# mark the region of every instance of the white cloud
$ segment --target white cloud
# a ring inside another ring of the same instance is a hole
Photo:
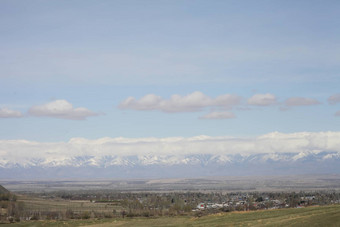
[[[158,109],[161,102],[162,102],[162,98],[153,94],[149,94],[139,99],[141,100],[137,100],[133,97],[129,97],[122,102],[120,103],[119,107],[123,109],[145,110],[154,110]]]
[[[275,95],[267,93],[268,94],[256,94],[252,96],[252,97],[248,99],[248,104],[252,105],[261,106],[267,106],[276,104],[276,100],[277,102]]]
[[[75,120],[83,120],[91,116],[96,116],[99,114],[82,107],[76,108],[74,108],[72,104],[65,100],[57,100],[52,102],[51,102],[41,105],[31,107],[28,112],[31,115],[39,117],[48,117],[59,118]]]
[[[228,119],[235,118],[235,115],[231,112],[225,111],[227,112],[212,112],[205,115],[200,118],[204,119]]]
[[[328,102],[333,105],[339,103],[340,101],[340,94],[335,94],[333,95],[328,98]]]
[[[321,103],[317,100],[311,98],[295,97],[290,97],[292,98],[288,98],[285,102],[285,105],[290,107],[295,106],[306,106],[317,105]]]
[[[154,94],[149,94],[145,96],[138,100],[133,97],[129,97],[123,101],[119,104],[119,108],[123,109],[144,110],[157,110],[165,112],[191,112],[200,111],[207,107],[218,107],[231,108],[234,106],[239,104],[241,99],[240,97],[235,95],[227,94],[222,95],[215,98],[212,98],[198,91],[192,93],[185,96],[178,95],[176,94],[171,96],[170,99],[164,99]]]
[[[18,118],[23,117],[23,114],[21,112],[13,110],[6,108],[0,108],[0,118]]]
[[[287,134],[283,133],[274,132],[260,136],[251,138],[220,137],[200,136],[185,138],[181,137],[159,138],[104,138],[92,140],[81,138],[73,138],[66,142],[46,143],[22,140],[0,140],[0,164],[13,164],[28,165],[35,161],[43,160],[43,164],[46,163],[58,165],[70,163],[75,158],[81,156],[93,157],[93,161],[110,156],[118,157],[139,156],[137,157],[166,156],[183,157],[183,155],[209,154],[218,155],[234,155],[238,154],[242,155],[265,154],[295,153],[297,154],[307,152],[317,153],[321,151],[329,151],[340,152],[340,132],[303,132]]]

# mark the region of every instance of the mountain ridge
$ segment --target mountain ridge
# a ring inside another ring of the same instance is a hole
[[[70,157],[69,159],[35,159],[27,160],[23,163],[18,162],[14,163],[7,162],[3,158],[0,162],[0,178],[13,178],[20,175],[24,178],[48,178],[55,177],[59,178],[86,177],[96,178],[107,177],[116,177],[139,178],[150,177],[154,178],[161,177],[188,177],[211,176],[236,175],[255,175],[253,174],[266,175],[271,174],[280,175],[295,174],[340,173],[340,153],[335,151],[325,151],[313,152],[308,151],[297,153],[260,153],[247,155],[235,154],[203,154],[181,155],[140,155],[122,156],[112,155],[99,156],[91,155]]]

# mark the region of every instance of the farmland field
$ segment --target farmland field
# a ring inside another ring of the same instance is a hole
[[[52,221],[38,221],[22,222],[15,224],[1,225],[4,226],[75,226],[88,226],[97,227],[120,226],[340,226],[340,205],[332,205],[330,206],[318,206],[303,208],[296,208],[272,210],[251,211],[245,212],[236,212],[222,213],[200,217],[181,216],[171,217],[143,218],[121,218],[97,220],[93,219],[89,220]]]
[[[73,211],[77,213],[87,212],[91,212],[112,213],[113,210],[120,210],[121,208],[120,206],[112,202],[108,203],[93,203],[88,200],[71,200],[55,199],[57,198],[51,199],[44,199],[36,197],[23,196],[19,196],[19,201],[24,202],[26,209],[37,212],[45,211],[54,212],[60,212],[65,211],[68,209]]]

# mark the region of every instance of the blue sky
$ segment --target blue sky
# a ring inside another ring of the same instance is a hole
[[[339,131],[340,115],[340,1],[83,1],[12,1],[0,0],[0,139],[24,139],[44,142],[65,141],[75,137],[94,139],[105,137],[189,137],[198,135],[247,137],[260,135],[276,131],[287,133],[302,132]],[[217,97],[228,94],[237,100],[232,104],[229,98],[219,103]],[[131,96],[133,101],[122,105]]]

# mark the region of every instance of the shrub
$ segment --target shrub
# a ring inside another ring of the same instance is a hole
[[[86,211],[82,213],[81,218],[84,219],[89,219],[90,217],[90,213],[87,211]]]

